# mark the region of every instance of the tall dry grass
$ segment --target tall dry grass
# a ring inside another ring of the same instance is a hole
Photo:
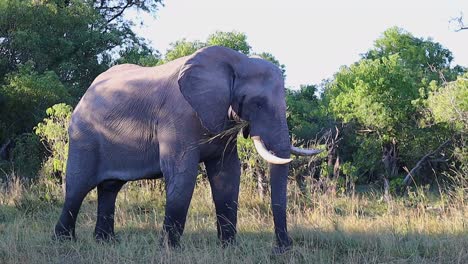
[[[119,194],[116,213],[116,230],[119,242],[108,244],[100,244],[94,241],[92,234],[96,218],[96,191],[90,193],[84,203],[78,219],[76,242],[56,242],[51,239],[53,226],[59,215],[61,199],[47,198],[47,188],[27,185],[13,177],[0,187],[0,263],[210,263],[468,263],[468,216],[466,204],[455,194],[458,199],[433,197],[428,193],[419,193],[385,202],[379,193],[337,195],[315,192],[304,198],[292,182],[289,187],[289,202],[288,217],[290,233],[294,241],[294,249],[283,256],[272,256],[271,251],[273,243],[273,219],[269,207],[269,201],[259,199],[253,183],[242,181],[239,209],[238,244],[222,250],[216,238],[214,207],[208,185],[203,181],[199,182],[193,197],[181,248],[174,250],[166,249],[159,244],[164,208],[164,195],[159,182],[138,182],[127,185]],[[60,191],[48,195],[60,197]]]

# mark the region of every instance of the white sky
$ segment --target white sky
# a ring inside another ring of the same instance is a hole
[[[248,43],[252,46],[254,52],[271,52],[281,63],[286,65],[286,87],[297,87],[301,84],[318,84],[324,79],[332,77],[341,65],[349,65],[359,59],[359,55],[367,51],[384,30],[393,26],[400,26],[418,37],[431,38],[453,52],[456,64],[468,66],[468,31],[454,32],[449,24],[450,18],[458,16],[462,12],[466,13],[465,24],[468,24],[468,0],[330,0],[326,1],[302,0],[165,0],[165,5],[157,12],[156,19],[146,14],[138,14],[144,25],[134,28],[137,33],[151,41],[154,48],[165,54],[171,42],[181,39],[205,41],[208,35],[218,30],[225,31],[238,31],[246,34]]]

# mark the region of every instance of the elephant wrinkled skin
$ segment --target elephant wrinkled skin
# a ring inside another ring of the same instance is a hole
[[[156,67],[143,67],[127,64],[115,66],[97,77],[74,110],[69,129],[70,142],[66,176],[66,195],[63,210],[55,229],[55,236],[59,238],[74,238],[76,218],[83,199],[89,191],[96,187],[98,192],[98,207],[95,237],[102,240],[112,239],[114,235],[114,216],[116,196],[123,185],[128,181],[163,177],[166,183],[166,203],[163,229],[169,245],[176,246],[183,232],[188,209],[196,181],[198,165],[202,161],[206,166],[216,210],[218,235],[224,246],[235,240],[236,233],[237,211],[240,176],[240,165],[235,141],[220,138],[210,141],[206,140],[230,127],[228,112],[230,106],[238,117],[249,122],[250,136],[260,138],[264,146],[278,158],[290,159],[290,143],[287,124],[284,84],[281,72],[274,64],[258,58],[249,58],[242,54],[227,48],[214,46],[201,49],[194,54]],[[272,202],[277,248],[281,250],[288,249],[292,243],[287,231],[286,216],[286,192],[288,164],[270,164]]]

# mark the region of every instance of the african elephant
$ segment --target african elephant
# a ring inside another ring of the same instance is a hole
[[[115,66],[98,76],[83,96],[73,112],[69,128],[69,152],[66,174],[66,194],[62,213],[55,227],[55,237],[75,239],[75,223],[82,201],[89,191],[97,186],[98,204],[95,237],[102,240],[112,239],[114,235],[114,216],[116,196],[126,182],[142,179],[165,178],[166,200],[163,230],[169,246],[177,246],[183,232],[188,209],[196,181],[198,165],[201,161],[205,164],[216,209],[218,236],[224,246],[234,241],[236,233],[237,212],[240,176],[240,166],[235,140],[214,136],[231,127],[233,118],[245,120],[250,126],[249,132],[260,155],[270,162],[271,197],[277,245],[279,249],[288,249],[292,243],[287,231],[286,214],[286,187],[291,148],[286,119],[286,110],[284,84],[281,72],[274,64],[258,58],[250,58],[229,48],[213,46],[202,49],[193,54],[156,67],[143,67],[127,64]],[[306,154],[313,154],[317,152],[302,150]]]

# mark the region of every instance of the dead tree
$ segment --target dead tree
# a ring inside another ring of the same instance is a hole
[[[468,25],[467,27],[464,23],[464,20],[463,13],[459,13],[461,14],[457,17],[450,19],[449,23],[451,24],[455,24],[455,26],[454,31],[457,32],[464,30],[468,30]]]
[[[0,148],[0,160],[7,160],[9,157],[9,150],[11,147],[12,143],[11,139],[8,139],[5,144],[3,144]]]
[[[325,143],[327,150],[327,173],[328,171],[327,180],[328,183],[332,182],[332,184],[327,184],[326,191],[329,192],[336,193],[336,183],[338,179],[340,171],[340,160],[338,151],[339,143],[342,139],[337,125],[334,130],[330,129],[325,137]]]
[[[410,183],[410,180],[416,175],[423,165],[424,164],[429,161],[430,157],[436,155],[444,149],[451,141],[452,140],[447,140],[441,144],[438,148],[422,157],[416,164],[408,173],[404,179],[403,182],[403,186],[407,187]]]
[[[384,180],[384,199],[388,201],[390,198],[389,188],[390,184],[389,185],[389,180],[397,176],[398,170],[397,161],[398,163],[398,156],[397,143],[394,137],[391,142],[389,142],[383,146],[382,161],[384,169],[383,182]]]

